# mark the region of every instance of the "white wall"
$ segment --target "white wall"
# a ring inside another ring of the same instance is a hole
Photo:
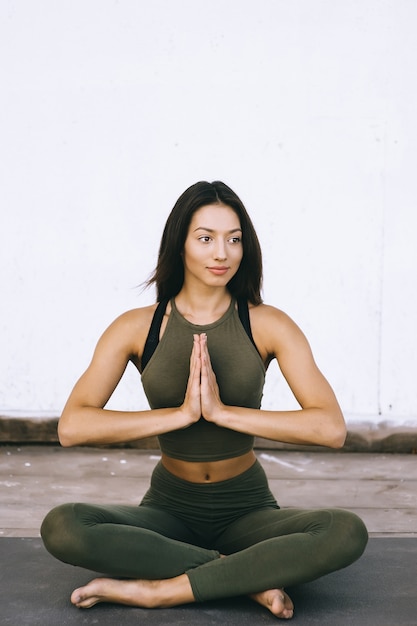
[[[153,270],[163,223],[178,195],[195,181],[221,179],[233,187],[247,205],[260,235],[265,257],[265,300],[287,311],[307,333],[320,366],[334,386],[348,419],[401,422],[417,420],[417,330],[416,180],[417,134],[416,37],[417,3],[412,0],[186,0],[4,0],[0,4],[0,192],[1,214],[0,243],[1,310],[0,321],[0,411],[59,412],[74,382],[87,365],[98,336],[119,312],[154,301],[154,293],[135,289]],[[132,367],[110,403],[125,408],[146,406],[139,380]],[[294,405],[276,368],[269,378],[264,404],[266,408]]]

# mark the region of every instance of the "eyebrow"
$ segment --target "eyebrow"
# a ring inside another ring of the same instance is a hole
[[[203,230],[208,232],[213,233],[215,232],[215,229],[213,229],[201,226],[202,227],[198,227],[192,232],[195,232],[199,230]],[[241,232],[242,234],[242,229],[240,228],[237,228],[226,231],[230,234],[237,232]]]

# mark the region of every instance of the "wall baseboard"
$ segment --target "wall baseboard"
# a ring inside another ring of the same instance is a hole
[[[378,423],[369,420],[356,418],[353,422],[348,420],[348,434],[345,445],[340,452],[412,453],[417,454],[417,420],[414,422],[409,420],[399,424],[394,421],[382,421]],[[51,413],[44,414],[27,412],[7,412],[0,415],[0,444],[58,444],[57,432],[58,416]],[[257,449],[318,451],[335,451],[321,446],[309,446],[285,444],[257,437],[254,444]],[[121,447],[143,449],[158,449],[158,444],[156,436],[125,444]]]

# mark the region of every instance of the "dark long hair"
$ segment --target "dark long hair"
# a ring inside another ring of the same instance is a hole
[[[192,216],[201,207],[212,204],[223,204],[231,208],[239,217],[242,233],[243,256],[238,271],[226,286],[233,297],[246,299],[255,305],[259,304],[263,301],[260,294],[262,285],[262,255],[257,235],[251,220],[240,198],[224,182],[216,181],[211,183],[202,181],[196,183],[190,187],[179,197],[170,214],[165,225],[160,245],[157,265],[154,272],[146,283],[147,286],[156,285],[158,301],[174,297],[181,290],[184,280],[184,270],[182,254]]]

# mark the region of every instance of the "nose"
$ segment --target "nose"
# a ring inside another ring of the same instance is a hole
[[[217,240],[216,243],[214,251],[214,259],[218,261],[222,260],[223,261],[227,258],[225,242],[222,240]]]

